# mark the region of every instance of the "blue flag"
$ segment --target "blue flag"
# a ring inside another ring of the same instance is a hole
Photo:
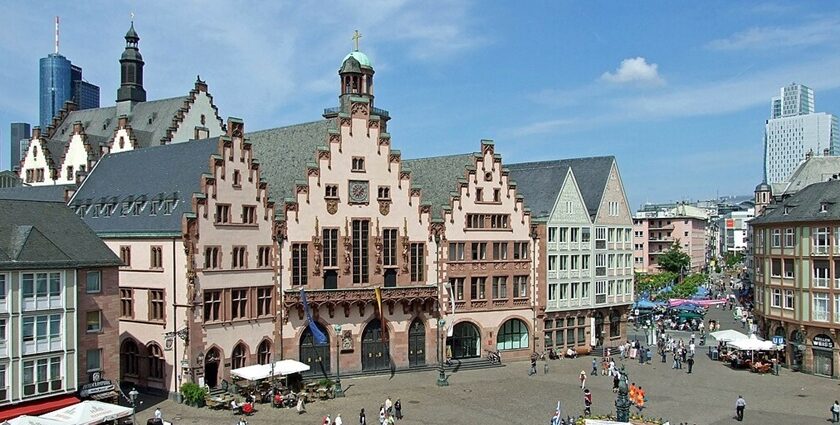
[[[304,289],[301,288],[300,294],[303,305],[308,322],[308,326],[313,336],[315,343],[319,345],[327,344],[327,338],[324,334],[318,327],[314,321],[312,317],[310,308],[307,301]]]

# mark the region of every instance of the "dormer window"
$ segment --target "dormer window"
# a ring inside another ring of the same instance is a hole
[[[820,203],[819,212],[822,213],[827,213],[828,211],[828,204],[824,202],[822,203]]]
[[[783,213],[783,215],[789,215],[790,211],[790,207],[786,206],[784,206]]]

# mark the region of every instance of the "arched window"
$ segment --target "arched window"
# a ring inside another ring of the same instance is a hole
[[[504,350],[525,349],[529,347],[529,337],[527,327],[523,321],[518,319],[510,319],[502,325],[498,333],[497,340],[497,350]]]
[[[264,365],[271,363],[271,342],[265,339],[258,347],[258,360],[257,358],[259,364]]]
[[[610,322],[610,337],[616,337],[620,336],[621,330],[621,318],[620,314],[616,311],[612,311],[609,316]]]
[[[244,345],[240,342],[234,349],[231,356],[232,364],[232,368],[235,369],[240,368],[245,366],[246,354]]]
[[[149,345],[149,377],[153,379],[164,379],[165,371],[165,361],[162,349],[156,344]]]
[[[124,341],[121,347],[121,357],[122,375],[131,375],[135,376],[139,374],[139,352],[138,347],[135,341],[130,339]]]

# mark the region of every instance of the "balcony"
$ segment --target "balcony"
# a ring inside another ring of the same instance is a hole
[[[650,236],[648,240],[649,243],[671,243],[671,244],[676,240],[672,237],[660,237]]]
[[[341,107],[333,107],[329,108],[325,108],[323,114],[326,117],[334,116],[338,115],[341,111]],[[376,115],[388,119],[390,118],[389,112],[386,110],[374,107],[372,110],[371,115]]]
[[[670,231],[674,229],[674,224],[669,224],[671,225],[662,225],[652,226],[647,229],[650,231]]]
[[[306,289],[306,296],[308,304],[313,308],[317,308],[322,305],[326,305],[332,318],[334,308],[341,305],[345,310],[345,314],[349,315],[350,307],[357,305],[361,313],[368,304],[375,305],[376,299],[374,287],[365,288],[329,289]],[[389,314],[393,314],[394,305],[402,304],[406,309],[414,303],[433,303],[437,301],[438,288],[434,285],[425,285],[421,286],[385,287],[381,290],[382,304],[389,307]],[[284,290],[284,306],[287,311],[293,308],[297,309],[302,320],[304,312],[299,289]]]

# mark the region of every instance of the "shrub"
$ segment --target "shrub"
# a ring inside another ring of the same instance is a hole
[[[183,398],[185,404],[192,406],[198,407],[202,407],[205,402],[205,396],[207,395],[207,391],[205,389],[194,383],[186,383],[182,385],[180,392]]]

